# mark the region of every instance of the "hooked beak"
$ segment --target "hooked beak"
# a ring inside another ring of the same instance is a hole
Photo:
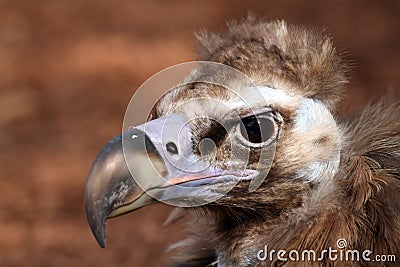
[[[85,206],[88,222],[95,237],[101,247],[105,248],[105,233],[106,219],[121,215],[160,201],[183,207],[201,205],[205,202],[210,202],[222,196],[224,189],[238,179],[245,177],[250,178],[256,176],[256,172],[239,172],[224,170],[214,167],[200,160],[198,156],[194,154],[190,128],[187,124],[187,119],[177,114],[173,114],[146,123],[136,127],[109,141],[102,149],[94,162],[88,177],[85,192]]]

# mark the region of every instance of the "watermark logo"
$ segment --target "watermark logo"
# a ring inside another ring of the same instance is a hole
[[[347,245],[347,241],[344,239],[338,239],[336,244],[339,249],[344,249]]]
[[[278,250],[274,249],[269,249],[266,244],[263,249],[260,249],[257,253],[257,259],[260,261],[278,261],[309,262],[328,262],[343,261],[347,262],[351,261],[362,262],[395,262],[397,257],[393,254],[384,255],[378,254],[373,254],[373,251],[367,249],[363,250],[351,249],[347,249],[348,244],[346,239],[341,238],[336,241],[336,248],[331,247],[318,251],[310,249],[298,250],[293,249],[289,251],[282,249]]]
[[[248,180],[250,192],[256,190],[267,176],[273,162],[278,132],[277,123],[264,117],[258,120],[258,116],[262,116],[269,112],[269,104],[250,78],[243,73],[229,66],[215,62],[197,61],[175,65],[161,71],[147,80],[137,89],[128,106],[124,118],[122,139],[124,155],[129,170],[136,184],[153,198],[170,205],[185,207],[201,206],[212,202],[224,196],[242,180]],[[258,146],[248,143],[249,136],[245,129],[250,128],[250,135],[254,136],[258,126],[249,121],[244,126],[243,116],[257,116],[257,124],[260,121],[271,127],[260,133]],[[258,167],[248,168],[250,155],[255,148],[259,154],[257,161],[251,164]],[[152,111],[157,102],[163,114],[154,117]],[[203,136],[202,132],[211,132],[218,128],[218,132]],[[207,197],[198,197],[203,191],[208,190]],[[217,135],[223,133],[227,136],[221,141]],[[223,152],[223,162],[216,157]],[[149,150],[153,152],[145,155],[139,153]],[[162,192],[151,188],[167,188]],[[213,93],[213,90],[221,91],[220,95]],[[141,166],[138,165],[138,158],[141,158]],[[217,149],[223,145],[223,151]],[[270,133],[273,138],[266,138]],[[218,181],[212,177],[220,177]]]

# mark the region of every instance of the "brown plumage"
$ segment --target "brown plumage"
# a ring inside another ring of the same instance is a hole
[[[344,122],[346,142],[342,149],[340,170],[333,180],[319,185],[314,188],[295,183],[279,182],[260,192],[258,197],[244,197],[237,199],[232,203],[222,203],[227,208],[211,207],[206,211],[194,210],[195,216],[192,223],[193,231],[187,240],[175,245],[181,251],[178,257],[180,261],[187,262],[189,266],[204,266],[216,258],[216,251],[223,251],[227,266],[247,266],[242,264],[245,254],[256,255],[257,250],[262,249],[264,244],[276,250],[283,249],[287,251],[294,249],[298,251],[313,249],[320,252],[328,247],[337,248],[336,241],[343,237],[348,243],[347,248],[362,251],[369,249],[375,254],[386,255],[400,255],[400,144],[400,109],[398,104],[387,104],[387,99],[375,105],[367,107],[357,122]],[[369,263],[362,262],[338,262],[333,265],[339,266],[363,266]],[[304,262],[280,263],[285,266],[307,266]],[[314,262],[315,266],[334,264],[331,261]],[[269,262],[259,262],[248,266],[269,266]],[[387,262],[381,265],[397,267],[396,263]]]
[[[300,266],[312,265],[361,266],[372,263],[363,261],[330,261],[326,258],[321,261],[280,261],[275,257],[273,261],[259,261],[256,253],[266,245],[273,250],[314,250],[318,253],[330,247],[337,250],[337,239],[345,239],[347,243],[346,249],[370,250],[375,254],[400,256],[400,105],[386,98],[366,108],[358,118],[351,120],[332,117],[336,105],[342,96],[348,68],[331,43],[330,38],[311,29],[289,25],[282,21],[264,22],[249,16],[244,22],[228,24],[228,32],[220,34],[198,33],[200,59],[226,64],[246,74],[256,85],[272,88],[269,106],[282,117],[275,155],[271,169],[261,186],[256,191],[249,193],[249,181],[239,182],[227,195],[206,206],[185,209],[192,217],[188,238],[172,247],[178,251],[176,259],[186,266],[269,266],[273,265]],[[223,87],[195,82],[178,88],[164,96],[154,108],[152,119],[162,118],[171,113],[208,116],[220,113],[219,106],[204,106],[200,103],[180,108],[180,104],[190,99],[205,97],[219,100],[229,104],[237,99]],[[207,119],[193,121],[191,126],[194,154],[201,139],[207,137],[217,142],[216,157],[218,166],[230,167],[227,157],[229,150],[225,145],[226,133],[218,131],[218,127]],[[260,153],[252,146],[248,168],[254,168]],[[200,70],[187,77],[187,82],[196,81],[205,73]],[[284,98],[275,97],[275,91],[283,92]],[[228,81],[234,86],[244,81]],[[396,264],[392,262],[385,262],[387,266]],[[174,218],[182,214],[174,212]],[[222,120],[225,115],[219,114]]]
[[[174,246],[181,249],[178,259],[189,263],[189,266],[204,266],[216,260],[218,253],[222,253],[227,266],[247,266],[242,264],[249,253],[254,257],[259,249],[266,245],[274,249],[296,250],[311,249],[321,251],[329,247],[336,248],[337,239],[343,238],[347,240],[349,249],[371,250],[376,254],[393,254],[400,255],[400,105],[383,98],[381,101],[366,108],[360,116],[352,121],[338,119],[342,134],[341,154],[339,171],[331,181],[324,181],[316,185],[304,183],[300,181],[288,181],[281,173],[288,173],[288,165],[279,170],[277,161],[269,174],[267,186],[251,194],[245,192],[236,194],[234,198],[226,198],[219,200],[219,205],[194,210],[193,233],[188,239]],[[333,47],[329,38],[309,29],[288,25],[282,21],[270,22],[260,22],[250,17],[246,22],[229,24],[229,32],[221,34],[209,34],[203,33],[198,35],[201,59],[214,61],[229,65],[247,74],[258,84],[269,85],[274,88],[282,88],[282,83],[290,91],[295,91],[307,97],[319,99],[332,109],[342,96],[343,86],[347,81],[345,75],[347,68]],[[292,161],[284,154],[280,154],[278,149],[276,159],[282,162]],[[350,266],[361,266],[361,262],[344,262],[335,264]],[[283,140],[282,146],[292,146],[296,149],[296,143],[289,144]],[[260,262],[248,266],[263,266],[268,262]]]

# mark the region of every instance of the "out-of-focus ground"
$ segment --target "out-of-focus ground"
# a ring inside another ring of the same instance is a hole
[[[135,89],[152,74],[170,65],[196,59],[193,32],[204,28],[215,31],[224,29],[225,21],[245,16],[249,10],[271,19],[280,18],[326,29],[332,36],[340,51],[346,52],[346,58],[354,64],[346,99],[339,110],[356,110],[371,99],[378,97],[386,90],[392,90],[394,97],[400,93],[400,16],[400,2],[396,0],[374,1],[207,1],[166,1],[42,0],[0,1],[0,266],[166,266],[171,255],[164,253],[168,245],[184,236],[182,222],[165,229],[160,226],[171,209],[160,204],[108,222],[108,249],[100,249],[91,234],[86,221],[83,206],[83,194],[86,177],[95,155],[107,140],[120,132],[125,109]]]

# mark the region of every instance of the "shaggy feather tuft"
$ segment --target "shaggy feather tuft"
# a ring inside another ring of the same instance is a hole
[[[254,16],[250,16],[240,23],[232,22],[228,24],[228,31],[224,33],[208,33],[204,31],[197,34],[199,55],[201,60],[207,60],[222,63],[233,67],[245,73],[258,85],[262,85],[293,91],[304,96],[320,100],[332,109],[341,98],[343,87],[347,82],[346,74],[348,68],[336,51],[329,36],[321,34],[315,30],[300,26],[288,25],[283,21],[266,22],[257,20]]]

